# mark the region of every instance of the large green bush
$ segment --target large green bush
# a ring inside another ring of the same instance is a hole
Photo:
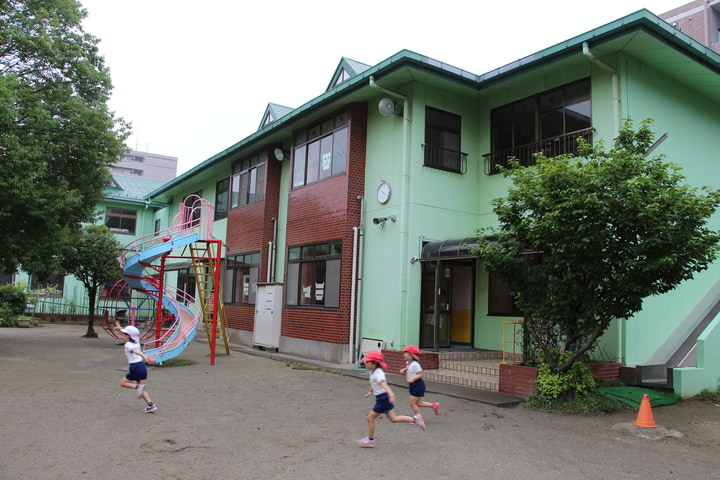
[[[21,314],[25,311],[27,302],[27,296],[22,288],[12,285],[6,285],[1,287],[0,288],[0,326],[7,327],[12,326],[16,326],[15,317]]]

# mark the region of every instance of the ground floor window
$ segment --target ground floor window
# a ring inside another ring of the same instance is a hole
[[[46,291],[41,295],[46,296],[62,296],[64,288],[65,275],[59,274],[51,274],[41,278],[34,275],[30,277],[30,290],[34,291],[41,290]]]
[[[286,304],[291,305],[299,305],[333,307],[339,307],[341,273],[340,268],[341,264],[342,242],[339,240],[325,243],[310,245],[290,247],[288,251],[288,267]]]
[[[179,291],[177,295],[177,300],[184,303],[187,297],[180,292],[185,292],[189,296],[194,297],[196,290],[196,281],[193,269],[188,268],[177,271],[177,288]]]
[[[259,252],[227,256],[227,262],[224,296],[225,303],[255,304],[256,300],[257,286],[259,270],[260,256]]]

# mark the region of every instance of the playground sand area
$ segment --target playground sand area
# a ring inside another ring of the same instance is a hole
[[[185,366],[150,367],[147,391],[159,407],[156,413],[144,414],[144,403],[117,383],[127,370],[120,342],[97,329],[100,339],[81,338],[86,326],[49,324],[29,329],[0,329],[0,479],[121,479],[136,477],[164,479],[269,478],[313,478],[332,479],[437,477],[468,478],[525,478],[720,478],[720,407],[692,400],[652,409],[656,424],[682,432],[683,437],[649,440],[612,430],[614,425],[633,421],[636,413],[630,410],[603,416],[561,415],[518,407],[502,408],[429,391],[426,399],[441,402],[441,416],[425,413],[427,432],[406,424],[392,424],[384,418],[377,421],[377,448],[359,449],[356,441],[366,435],[365,417],[373,402],[363,397],[369,388],[366,380],[253,354],[232,351],[229,356],[219,352],[211,366],[208,343],[193,341],[179,358],[193,363]],[[410,414],[406,388],[395,387],[398,414]]]

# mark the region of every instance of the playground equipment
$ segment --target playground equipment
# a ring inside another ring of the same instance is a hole
[[[113,336],[117,336],[110,326],[117,319],[138,326],[144,343],[144,350],[149,362],[160,365],[165,361],[180,354],[194,337],[198,323],[201,317],[207,329],[211,352],[211,364],[214,364],[217,339],[224,341],[225,351],[229,354],[228,336],[220,294],[220,279],[221,241],[212,238],[213,207],[205,200],[193,194],[184,200],[170,228],[140,238],[125,246],[118,260],[123,271],[123,279],[104,291],[101,297],[101,307],[105,313],[101,318],[105,330]],[[164,282],[166,262],[167,258],[191,258],[200,294],[198,304],[193,296]],[[182,256],[170,256],[174,249],[183,249]],[[184,255],[189,248],[190,254]]]

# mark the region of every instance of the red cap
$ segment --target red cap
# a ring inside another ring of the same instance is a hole
[[[367,353],[362,359],[363,362],[371,361],[376,362],[384,369],[387,369],[387,365],[384,361],[384,357],[382,353],[378,350],[374,350]]]
[[[403,349],[403,352],[407,352],[411,354],[415,360],[419,361],[419,354],[420,352],[418,347],[413,345],[408,345],[407,347]]]

